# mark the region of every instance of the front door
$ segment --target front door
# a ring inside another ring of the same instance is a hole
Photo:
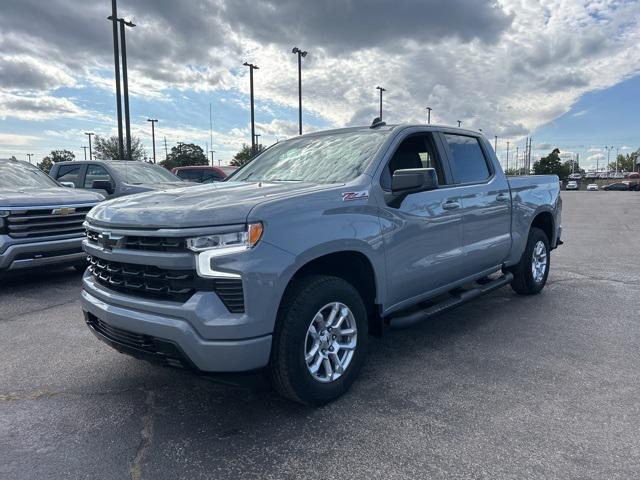
[[[400,141],[381,174],[380,183],[383,191],[390,192],[393,172],[398,169],[421,168],[436,168],[440,188],[435,190],[409,194],[398,204],[383,204],[381,218],[387,269],[387,307],[407,306],[434,290],[460,278],[460,268],[462,225],[461,203],[458,189],[449,187],[450,173],[441,160],[440,152],[431,133],[426,132],[411,134]]]

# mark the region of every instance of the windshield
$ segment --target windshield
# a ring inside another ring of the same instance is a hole
[[[0,161],[0,189],[8,188],[44,188],[59,187],[59,185],[47,175],[36,167],[26,164],[9,161]]]
[[[347,132],[296,138],[272,146],[230,178],[234,181],[301,181],[319,183],[330,183],[347,182],[362,174],[377,150],[389,134],[388,130],[360,130]]]
[[[156,165],[135,161],[112,162],[110,165],[117,173],[125,183],[134,184],[151,184],[180,181],[181,180],[165,169]]]

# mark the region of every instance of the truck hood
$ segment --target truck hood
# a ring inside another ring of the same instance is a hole
[[[62,187],[53,187],[45,189],[37,188],[26,188],[4,189],[0,192],[0,210],[4,207],[24,207],[65,205],[91,203],[95,203],[104,199],[104,196],[97,193],[88,191]]]
[[[90,212],[88,218],[90,222],[112,227],[130,227],[151,229],[201,227],[245,223],[249,213],[254,206],[260,203],[288,196],[293,196],[331,188],[335,186],[296,182],[222,182],[191,187],[143,193],[114,199],[100,204]]]
[[[150,191],[165,190],[175,188],[183,188],[190,185],[196,185],[196,183],[190,182],[178,181],[173,182],[153,183],[143,183],[133,184],[124,182],[127,189],[127,191],[142,192]]]

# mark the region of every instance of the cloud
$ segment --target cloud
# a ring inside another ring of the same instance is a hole
[[[82,116],[85,112],[70,99],[43,95],[37,96],[30,96],[7,94],[0,92],[0,120],[9,117],[13,117],[25,120],[39,121],[51,118],[70,117],[77,117]]]

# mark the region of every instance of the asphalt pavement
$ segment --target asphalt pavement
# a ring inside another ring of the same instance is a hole
[[[0,479],[86,478],[115,479],[283,479],[548,478],[639,478],[640,470],[640,192],[564,192],[564,245],[552,253],[550,279],[542,295],[520,298],[507,287],[408,330],[388,332],[382,339],[372,339],[368,362],[350,392],[332,404],[315,410],[292,404],[268,390],[228,387],[179,370],[154,366],[117,353],[93,337],[84,324],[79,303],[80,276],[71,269],[37,271],[0,278]]]

